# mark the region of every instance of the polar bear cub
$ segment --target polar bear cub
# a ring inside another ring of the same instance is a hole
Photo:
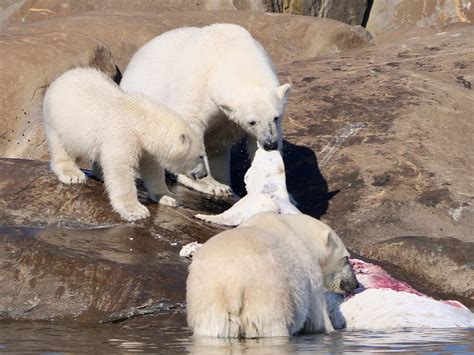
[[[55,80],[46,92],[43,105],[45,129],[51,155],[51,168],[61,182],[68,184],[83,183],[86,177],[76,164],[77,159],[88,160],[99,164],[102,169],[104,181],[112,207],[124,220],[133,221],[149,216],[149,210],[138,201],[135,180],[140,175],[144,180],[150,199],[165,205],[176,206],[177,202],[170,194],[165,183],[164,168],[176,173],[184,173],[193,178],[202,178],[207,175],[206,160],[203,141],[179,115],[168,109],[151,102],[142,96],[125,94],[109,77],[97,70],[90,68],[77,68],[68,71]]]
[[[187,313],[188,323],[195,335],[217,337],[241,337],[246,338],[280,336],[289,336],[301,332],[307,333],[330,332],[333,328],[327,312],[325,297],[325,289],[337,292],[349,292],[357,288],[358,284],[348,259],[349,253],[336,233],[323,223],[309,216],[301,214],[291,215],[283,215],[271,213],[261,213],[252,217],[235,229],[225,231],[208,240],[194,255],[187,281]]]
[[[265,151],[281,148],[283,136],[281,123],[290,90],[290,84],[280,85],[271,60],[265,50],[245,28],[232,24],[214,24],[203,28],[191,27],[179,28],[163,33],[147,43],[134,54],[125,71],[120,85],[126,92],[140,92],[169,107],[182,115],[205,140],[206,151],[209,158],[210,172],[209,176],[199,181],[194,181],[181,174],[178,178],[179,182],[191,188],[211,195],[220,196],[231,194],[230,183],[230,152],[233,144],[245,136],[250,140],[250,157],[252,161],[257,140]]]

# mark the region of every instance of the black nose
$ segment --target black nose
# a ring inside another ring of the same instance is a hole
[[[269,151],[273,150],[277,150],[278,148],[278,142],[265,142],[263,145],[264,150]]]
[[[344,291],[348,292],[352,292],[358,288],[359,288],[359,284],[357,280],[354,276],[354,278],[350,280],[342,280],[340,283],[340,288]]]
[[[196,180],[201,179],[207,176],[208,175],[206,171],[201,171],[203,172],[193,173],[191,175],[194,180]]]

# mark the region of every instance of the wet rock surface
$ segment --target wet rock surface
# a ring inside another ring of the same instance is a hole
[[[223,229],[193,219],[194,212],[219,213],[230,206],[226,202],[208,199],[182,187],[175,188],[184,207],[175,209],[161,206],[146,200],[146,194],[140,190],[140,197],[150,210],[152,217],[144,221],[135,223],[125,223],[110,209],[102,183],[89,179],[86,185],[67,186],[60,184],[45,162],[9,159],[0,159],[0,246],[0,277],[2,284],[0,292],[0,317],[8,319],[75,319],[83,321],[103,321],[116,320],[119,315],[141,305],[146,305],[148,309],[161,300],[173,313],[185,300],[185,284],[188,260],[177,255],[183,245],[196,240],[203,242]]]

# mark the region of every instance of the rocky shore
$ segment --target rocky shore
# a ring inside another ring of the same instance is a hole
[[[127,311],[136,312],[139,306],[159,312],[179,312],[183,307],[188,260],[178,256],[181,246],[193,241],[203,242],[223,229],[192,218],[197,213],[218,213],[229,207],[232,201],[215,201],[180,186],[171,187],[180,195],[183,207],[177,209],[162,207],[147,201],[153,217],[141,223],[125,224],[111,211],[101,183],[90,178],[85,186],[63,186],[48,169],[48,155],[42,127],[41,104],[45,88],[62,72],[73,67],[91,65],[99,68],[118,80],[130,57],[147,40],[169,29],[186,25],[201,26],[216,22],[232,22],[244,26],[262,43],[274,60],[281,81],[291,81],[293,88],[284,122],[285,139],[284,152],[288,187],[302,211],[326,222],[337,232],[355,255],[375,261],[430,295],[457,299],[474,307],[474,184],[473,179],[474,95],[472,90],[474,57],[474,26],[467,24],[454,24],[442,28],[414,27],[392,35],[388,32],[374,40],[365,29],[326,19],[259,12],[231,11],[189,11],[159,12],[103,7],[21,22],[18,16],[9,18],[0,32],[0,157],[0,299],[0,318],[37,320],[70,319],[92,322],[126,319]],[[246,163],[236,154],[233,171],[233,182],[238,191],[242,185],[242,168]]]

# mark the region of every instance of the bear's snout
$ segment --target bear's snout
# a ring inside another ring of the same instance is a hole
[[[263,144],[263,146],[264,150],[269,151],[273,150],[277,150],[278,148],[278,142],[276,141],[265,141]]]
[[[355,278],[341,280],[340,285],[340,289],[346,292],[350,293],[359,288],[359,284],[356,278],[354,277]]]
[[[191,176],[194,180],[198,180],[207,177],[208,174],[206,169],[204,168],[200,168],[202,169],[196,170],[191,172]]]

